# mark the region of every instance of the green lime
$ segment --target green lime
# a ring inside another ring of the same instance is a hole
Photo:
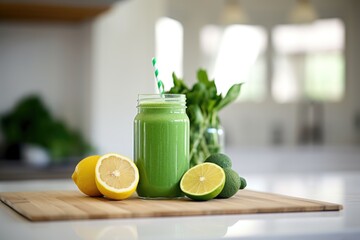
[[[245,179],[246,178],[240,177],[240,185],[239,189],[245,189],[247,185],[247,183]]]
[[[232,167],[232,163],[230,158],[226,155],[222,153],[215,153],[217,154],[212,154],[204,161],[207,162],[213,163],[223,168],[230,168]]]
[[[224,168],[225,176],[226,176],[225,185],[223,189],[219,195],[218,194],[217,198],[229,198],[236,194],[238,191],[240,187],[240,178],[237,172],[236,172],[230,168]]]
[[[225,174],[223,169],[217,165],[212,163],[202,163],[191,168],[184,174],[180,182],[180,187],[186,196],[194,200],[206,201],[215,198],[222,190],[224,186],[225,182]]]

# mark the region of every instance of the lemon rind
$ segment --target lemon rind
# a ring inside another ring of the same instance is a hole
[[[139,179],[139,173],[137,168],[134,162],[129,158],[125,156],[115,153],[109,153],[102,156],[101,156],[96,165],[95,171],[96,177],[97,182],[103,187],[107,190],[112,192],[115,193],[126,193],[133,190],[133,189],[137,187]],[[130,164],[133,168],[135,172],[135,179],[134,181],[129,187],[120,189],[116,188],[110,186],[101,179],[99,170],[102,160],[107,158],[111,156],[115,156],[124,159],[130,163]]]

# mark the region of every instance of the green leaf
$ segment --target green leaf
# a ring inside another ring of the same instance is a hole
[[[208,78],[207,72],[204,70],[203,69],[199,69],[197,73],[197,77],[198,81],[202,83],[207,87],[210,83],[209,79]]]
[[[200,108],[198,105],[191,105],[187,108],[187,112],[190,122],[193,124],[201,124],[204,120],[204,118]]]
[[[209,100],[207,108],[207,112],[212,112],[217,103],[217,101],[212,99],[210,100]]]
[[[209,80],[208,76],[206,71],[202,69],[200,69],[197,74],[198,82],[204,84],[209,94],[210,98],[214,98],[217,94],[217,90],[216,85],[214,80]]]
[[[177,94],[186,94],[189,90],[189,89],[182,79],[178,78],[174,72],[173,72],[172,76],[174,85],[168,92],[168,93]]]
[[[238,95],[239,96],[242,83],[238,84],[234,84],[228,91],[226,95],[217,106],[216,109],[218,111],[226,106],[237,99]]]

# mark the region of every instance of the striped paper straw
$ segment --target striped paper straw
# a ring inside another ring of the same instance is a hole
[[[164,93],[164,86],[163,82],[159,79],[158,78],[159,72],[156,66],[156,58],[152,58],[152,64],[154,68],[154,72],[156,81],[157,81],[157,86],[160,94],[163,95]]]

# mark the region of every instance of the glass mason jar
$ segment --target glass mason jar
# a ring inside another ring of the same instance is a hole
[[[174,198],[183,196],[179,184],[182,176],[189,169],[189,120],[186,111],[186,96],[182,94],[166,94],[162,95],[148,94],[140,94],[138,97],[138,113],[134,120],[134,160],[139,170],[140,178],[137,190],[138,196],[144,198]]]

